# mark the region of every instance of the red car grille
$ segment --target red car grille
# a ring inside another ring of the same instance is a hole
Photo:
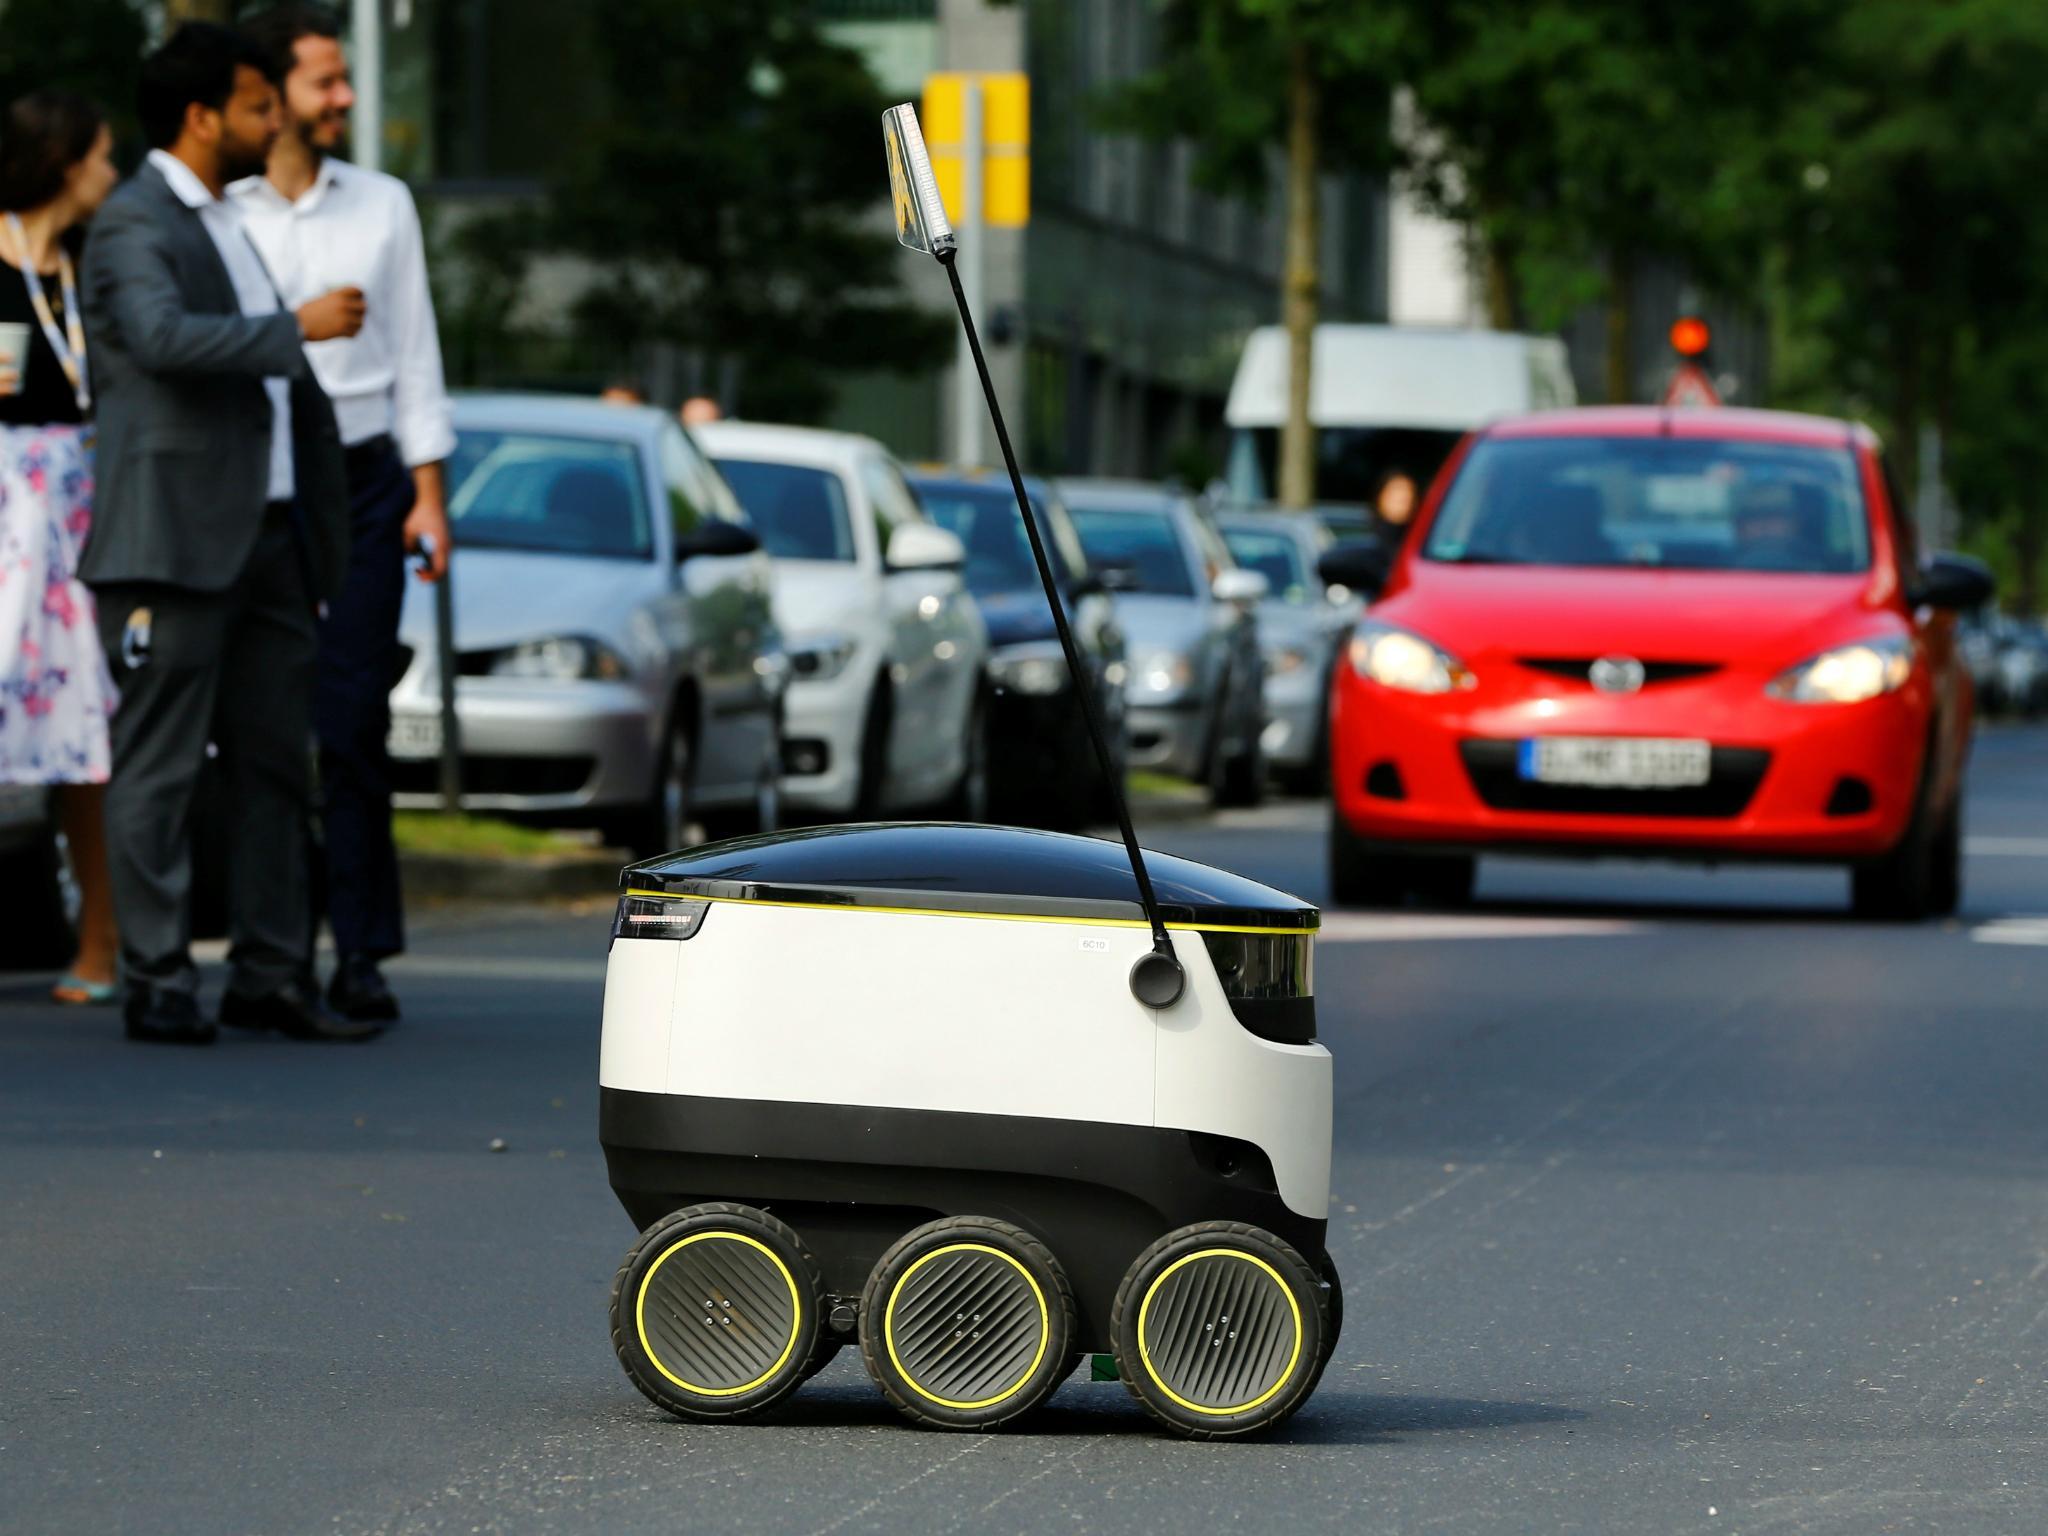
[[[1471,740],[1460,743],[1460,753],[1480,800],[1492,809],[1570,814],[1700,818],[1726,818],[1740,815],[1753,797],[1769,764],[1770,753],[1760,749],[1714,747],[1711,752],[1709,781],[1701,786],[1665,789],[1628,789],[1539,783],[1521,778],[1518,772],[1518,742],[1511,740]]]
[[[1672,661],[1643,661],[1644,686],[1695,679],[1720,671],[1720,664]],[[1516,659],[1524,667],[1590,685],[1590,670],[1599,657],[1522,657]]]

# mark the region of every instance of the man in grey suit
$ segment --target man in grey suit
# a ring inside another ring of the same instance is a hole
[[[192,799],[209,741],[218,743],[232,811],[228,863],[232,972],[220,1022],[305,1039],[367,1039],[378,1028],[329,1016],[311,985],[307,877],[310,725],[317,602],[334,591],[347,559],[348,504],[334,413],[310,372],[302,343],[355,333],[364,317],[361,293],[340,289],[287,312],[223,192],[227,181],[261,170],[282,119],[266,57],[226,28],[190,24],[143,63],[138,107],[152,150],[144,167],[100,209],[84,265],[83,295],[99,401],[94,524],[80,573],[96,594],[101,633],[122,695],[112,726],[113,770],[105,808],[131,1040],[207,1044],[216,1032],[197,1007],[198,975],[189,954]]]

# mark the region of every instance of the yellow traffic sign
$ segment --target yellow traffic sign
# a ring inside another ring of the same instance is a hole
[[[919,117],[940,191],[947,208],[962,214],[962,142],[965,127],[964,87],[970,81],[979,87],[982,107],[982,220],[990,228],[1020,228],[1029,220],[1029,81],[1023,72],[974,73],[944,72],[928,76]]]

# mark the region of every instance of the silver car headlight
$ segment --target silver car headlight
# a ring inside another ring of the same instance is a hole
[[[1192,684],[1194,670],[1192,660],[1180,651],[1159,650],[1140,654],[1131,669],[1131,693],[1148,697],[1163,698],[1181,693]]]
[[[1476,677],[1456,657],[1415,633],[1369,619],[1356,625],[1349,646],[1350,663],[1358,675],[1397,691],[1430,695],[1468,689],[1476,685]]]
[[[1312,666],[1316,658],[1315,654],[1309,647],[1293,645],[1277,645],[1265,649],[1265,660],[1269,676],[1277,678],[1290,676]]]
[[[1789,702],[1846,704],[1859,703],[1899,689],[1910,677],[1913,661],[1912,643],[1903,637],[1887,636],[1853,643],[1825,651],[1780,674],[1766,687],[1768,695]]]
[[[595,680],[615,681],[627,678],[629,670],[624,658],[601,642],[587,637],[553,636],[526,642],[485,655],[485,670],[489,676],[554,681]]]
[[[988,673],[991,681],[999,688],[1033,696],[1049,696],[1064,691],[1070,682],[1064,654],[1057,644],[1039,645],[1010,646],[995,652],[989,658]]]
[[[853,637],[837,634],[803,636],[786,642],[792,676],[796,681],[825,681],[838,676],[850,662],[857,648],[857,642]]]

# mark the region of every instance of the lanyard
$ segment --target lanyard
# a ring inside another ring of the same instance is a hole
[[[59,277],[65,310],[65,328],[60,333],[41,281],[30,258],[26,234],[18,217],[11,211],[5,217],[22,256],[21,268],[31,303],[45,337],[71,385],[82,416],[90,416],[91,397],[86,370],[86,345],[72,262],[60,245],[58,251]]]

